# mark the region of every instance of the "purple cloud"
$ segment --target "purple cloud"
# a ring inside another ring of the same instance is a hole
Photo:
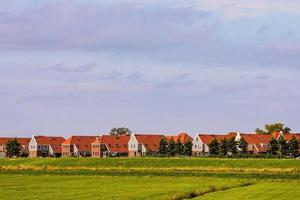
[[[98,50],[108,50],[121,51],[124,49],[136,51],[141,50],[150,50],[191,43],[196,35],[203,33],[202,26],[198,27],[194,30],[189,30],[208,16],[207,12],[194,11],[189,8],[176,8],[164,7],[153,9],[142,4],[124,3],[109,5],[103,5],[95,3],[77,3],[74,1],[64,1],[60,2],[53,2],[47,3],[40,7],[5,14],[0,20],[0,41],[2,49],[26,49],[30,50],[47,49],[75,49]]]

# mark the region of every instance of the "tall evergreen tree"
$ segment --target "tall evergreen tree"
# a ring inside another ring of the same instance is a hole
[[[229,149],[228,148],[228,140],[225,138],[221,140],[220,143],[220,147],[219,145],[220,149],[220,154],[224,156],[225,155],[227,155]]]
[[[189,140],[185,142],[184,147],[184,155],[189,156],[193,155],[192,154],[192,142]]]
[[[289,149],[289,153],[293,155],[294,157],[299,155],[299,143],[295,137],[294,135],[290,141]]]
[[[179,136],[175,145],[176,156],[177,155],[183,155],[183,149],[184,147],[181,141],[180,137]]]
[[[241,154],[246,154],[248,149],[248,144],[246,140],[245,140],[242,136],[238,143],[238,147],[240,151]]]
[[[288,151],[288,145],[285,139],[283,139],[285,138],[281,136],[278,140],[278,148],[279,146],[278,152],[279,150],[280,155],[287,155]]]
[[[209,145],[209,153],[212,155],[218,155],[219,153],[219,144],[217,140],[215,139],[217,138],[214,138]]]
[[[276,155],[278,152],[279,147],[278,146],[278,141],[274,138],[272,137],[270,141],[269,142],[270,148],[269,149],[269,153],[273,154],[271,155]]]
[[[20,156],[21,146],[19,142],[18,143],[17,139],[12,139],[14,140],[9,140],[6,145],[7,155],[8,157],[19,156]]]
[[[228,150],[232,155],[236,155],[238,151],[237,146],[237,142],[234,137],[233,137],[229,139],[228,142]]]
[[[176,145],[173,138],[171,138],[168,145],[168,155],[171,156],[175,156],[176,154]]]
[[[159,152],[159,154],[164,156],[168,155],[168,143],[166,139],[164,138],[163,137],[160,141]]]

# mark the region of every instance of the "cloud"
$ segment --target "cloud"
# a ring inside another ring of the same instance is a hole
[[[292,15],[300,15],[300,4],[298,1],[290,0],[253,0],[249,1],[231,0],[199,0],[196,7],[200,10],[219,12],[227,19],[248,18],[252,18],[269,14],[276,12],[279,13],[284,13]]]
[[[174,87],[181,86],[187,86],[194,85],[195,83],[195,81],[191,79],[189,74],[188,73],[185,73],[181,74],[172,78],[169,80],[163,81],[156,85],[159,87],[162,88]]]
[[[258,36],[263,35],[265,34],[269,31],[270,27],[269,25],[263,25],[259,27],[256,32],[256,35],[260,35]]]
[[[61,63],[54,66],[41,69],[44,70],[49,70],[61,72],[68,73],[79,73],[86,72],[90,71],[96,67],[97,65],[93,63],[83,64],[79,66],[75,67],[69,67],[65,66],[65,64],[63,63]]]
[[[191,8],[187,7],[182,7],[158,6],[141,3],[128,3],[102,4],[94,2],[64,1],[51,1],[39,7],[9,13],[0,18],[0,37],[1,49],[20,50],[57,50],[74,49],[116,51],[146,51],[164,48],[168,48],[172,46],[192,44],[196,36],[203,34],[207,34],[201,24],[210,16],[208,12],[195,11]]]
[[[143,75],[141,74],[143,73],[137,72],[133,72],[129,74],[125,77],[129,80],[135,82],[140,82]]]

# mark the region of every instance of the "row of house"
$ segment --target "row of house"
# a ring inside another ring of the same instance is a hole
[[[72,156],[85,157],[98,157],[121,156],[140,156],[148,154],[153,155],[158,154],[161,139],[165,139],[169,142],[172,138],[175,142],[179,140],[184,144],[188,141],[192,141],[192,154],[195,156],[201,156],[209,154],[209,145],[213,139],[215,139],[220,142],[220,140],[234,138],[237,142],[243,137],[248,144],[248,152],[250,153],[257,154],[266,153],[269,147],[269,142],[272,137],[278,140],[281,135],[288,141],[295,137],[300,141],[300,134],[284,134],[280,133],[266,134],[250,134],[235,132],[231,132],[227,134],[198,134],[193,138],[186,133],[180,133],[174,136],[167,136],[160,134],[142,134],[120,135],[105,135],[105,134],[97,136],[72,136],[67,139],[55,136],[32,136],[32,138],[16,138],[21,145],[21,155],[31,158],[40,157],[68,157]],[[8,141],[15,138],[0,138],[0,157],[6,157],[6,145]]]
[[[228,139],[226,140],[233,138],[238,142],[243,138],[247,143],[247,149],[250,154],[262,154],[266,153],[269,149],[269,141],[273,138],[277,140],[281,137],[283,137],[287,142],[290,141],[294,136],[299,142],[300,140],[300,134],[298,133],[292,133],[284,134],[281,132],[275,132],[271,134],[263,134],[245,133],[235,132],[231,132],[227,134],[197,134],[194,138],[192,143],[193,143],[192,151],[194,156],[198,156],[205,155],[209,154],[209,145],[213,139],[216,139],[219,143],[224,139]]]

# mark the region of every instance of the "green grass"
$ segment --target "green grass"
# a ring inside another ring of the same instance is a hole
[[[194,199],[197,200],[214,200],[218,199],[227,200],[241,200],[239,199],[248,200],[253,200],[251,199],[260,200],[279,200],[300,199],[300,183],[292,182],[287,183],[277,182],[266,182],[264,183],[260,183],[246,187],[240,188],[234,188],[229,190],[223,191],[219,191],[201,196]]]
[[[81,158],[42,158],[38,159],[0,159],[0,199],[97,199],[133,199],[180,200],[191,197],[197,197],[194,199],[272,199],[276,200],[287,199],[296,199],[300,195],[296,188],[300,188],[300,160],[290,159],[230,159],[208,158],[109,158],[105,159]],[[286,199],[283,194],[287,194]]]
[[[72,167],[80,166],[100,168],[111,167],[120,168],[118,167],[129,168],[142,167],[153,168],[190,168],[209,167],[222,168],[239,169],[237,168],[246,169],[267,169],[265,168],[281,169],[292,168],[296,170],[300,170],[300,160],[292,159],[234,159],[230,158],[226,159],[214,158],[150,158],[109,158],[105,159],[93,158],[65,158],[55,159],[51,158],[29,159],[4,159],[0,160],[0,165],[3,166],[11,165],[12,166],[24,165],[37,166],[46,166],[67,167],[74,166]]]
[[[82,200],[87,199],[101,199],[106,200],[110,199],[135,200],[154,199],[152,200],[170,199],[178,197],[193,191],[205,191],[213,186],[216,188],[221,188],[225,186],[233,187],[241,183],[241,180],[231,179],[205,178],[177,177],[166,177],[144,176],[139,177],[113,176],[22,176],[0,175],[0,199],[20,199],[24,200],[35,199],[78,199]]]

